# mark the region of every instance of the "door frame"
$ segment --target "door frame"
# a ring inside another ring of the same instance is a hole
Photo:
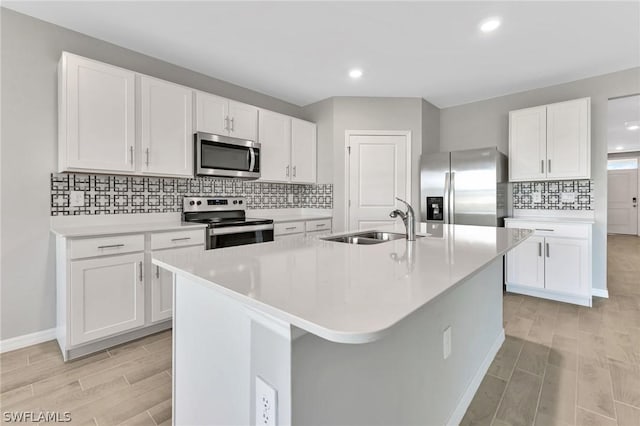
[[[345,130],[344,156],[345,160],[344,164],[345,180],[344,178],[345,192],[344,202],[345,210],[344,208],[345,231],[351,232],[350,221],[350,207],[349,203],[350,197],[350,155],[349,151],[350,145],[350,136],[402,136],[406,137],[407,144],[406,149],[406,171],[407,169],[405,201],[412,203],[412,169],[411,165],[412,139],[412,132],[409,130]]]

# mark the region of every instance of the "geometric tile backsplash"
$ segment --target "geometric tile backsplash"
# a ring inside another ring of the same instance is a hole
[[[593,182],[590,180],[565,180],[561,181],[525,182],[517,182],[513,183],[513,209],[519,209],[565,210],[593,210]],[[562,201],[563,193],[574,194],[575,199],[572,201]],[[534,193],[540,193],[541,197],[540,202],[534,201]]]
[[[182,212],[182,200],[184,196],[246,196],[247,209],[294,208],[322,208],[331,209],[333,204],[333,184],[316,184],[306,185],[273,183],[200,177],[196,178],[171,178],[64,173],[51,173],[51,215],[83,215],[176,212]],[[70,191],[84,191],[84,207],[70,207]]]

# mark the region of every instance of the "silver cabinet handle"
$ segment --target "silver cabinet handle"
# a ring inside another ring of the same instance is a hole
[[[158,278],[158,280],[160,276],[159,267],[160,266],[156,265],[156,278]]]
[[[295,225],[294,227],[286,227],[285,230],[294,230],[296,229]]]
[[[324,224],[316,224],[316,227],[323,227],[326,225]]]
[[[141,283],[143,280],[143,263],[141,260],[139,263],[139,279]]]
[[[181,238],[174,238],[170,240],[173,242],[189,240],[192,238],[190,237],[185,237]]]
[[[540,231],[553,232],[554,230],[555,229],[541,228],[535,228],[536,231]]]
[[[98,246],[98,249],[115,248],[123,247],[126,244],[114,244],[112,245],[108,245]]]
[[[149,157],[150,153],[149,148],[146,148],[145,155],[146,153],[146,165],[148,168],[149,164]]]
[[[287,164],[286,169],[286,177],[289,177],[289,167]]]
[[[132,146],[130,146],[130,163],[133,167],[134,163],[134,147]]]
[[[230,121],[231,125],[230,131],[232,131],[233,133],[234,129],[234,118],[232,117]]]
[[[293,166],[293,177],[296,177],[296,166]]]
[[[538,256],[541,257],[542,257],[542,244],[540,241],[538,244]]]
[[[548,159],[548,165],[547,170],[548,168],[548,173],[551,173],[551,159]]]
[[[544,160],[541,160],[541,173],[544,174]]]
[[[549,243],[546,243],[546,257],[549,258],[550,256],[550,251],[549,247],[550,249]]]

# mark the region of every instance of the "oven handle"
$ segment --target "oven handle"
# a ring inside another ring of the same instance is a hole
[[[254,148],[249,148],[250,158],[249,172],[253,172],[255,167],[255,152]]]
[[[239,233],[259,231],[270,230],[274,230],[273,224],[266,224],[262,225],[242,226],[236,226],[217,228],[212,228],[208,231],[210,236],[222,235],[235,234]]]

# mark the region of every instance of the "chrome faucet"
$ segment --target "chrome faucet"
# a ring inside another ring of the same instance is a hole
[[[414,211],[409,203],[397,197],[396,198],[397,200],[403,203],[407,206],[407,212],[402,212],[401,210],[397,209],[390,213],[390,217],[393,218],[400,217],[405,225],[406,231],[406,239],[409,241],[415,241],[416,237],[415,230],[415,216]]]

